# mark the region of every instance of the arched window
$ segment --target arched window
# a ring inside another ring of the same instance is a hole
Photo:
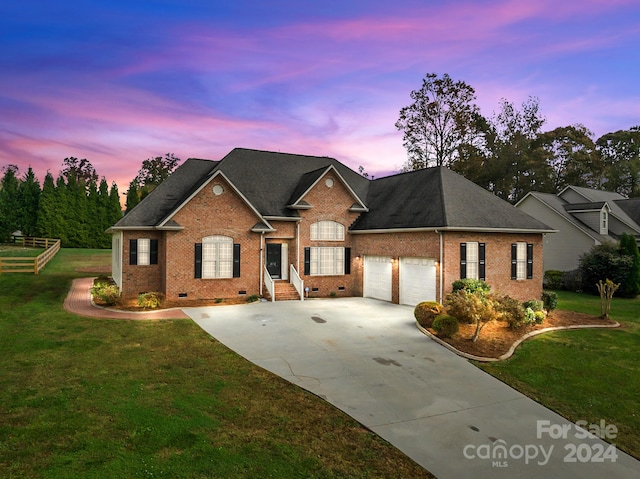
[[[327,220],[321,221],[311,224],[311,240],[340,241],[344,241],[345,237],[345,229],[343,225],[334,221]]]

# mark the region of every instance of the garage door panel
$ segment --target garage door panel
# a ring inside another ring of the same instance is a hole
[[[364,256],[364,296],[387,301],[392,301],[392,262],[390,257],[370,256]]]
[[[426,258],[401,258],[400,263],[400,303],[413,306],[422,301],[436,301],[436,268],[434,259]]]

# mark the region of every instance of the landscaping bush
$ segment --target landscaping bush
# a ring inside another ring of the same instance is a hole
[[[145,293],[141,293],[138,298],[138,305],[146,309],[156,309],[160,307],[162,300],[162,294],[158,292],[149,292]]]
[[[414,309],[414,317],[422,327],[427,328],[432,327],[433,322],[436,316],[443,314],[444,310],[443,306],[439,303],[432,301],[425,301],[418,304]]]
[[[569,271],[564,272],[562,278],[562,289],[569,291],[576,292],[582,292],[582,274],[579,268],[575,270]]]
[[[543,301],[539,300],[528,300],[523,303],[523,307],[532,309],[534,312],[541,311],[545,308],[544,307]]]
[[[634,298],[640,294],[640,253],[638,249],[636,238],[634,236],[623,233],[620,242],[620,253],[631,258],[631,266],[623,284],[620,289],[619,295],[628,298]]]
[[[452,283],[453,294],[458,291],[463,290],[470,293],[478,294],[482,296],[486,296],[490,292],[491,286],[483,280],[466,278],[464,279],[457,280]]]
[[[486,297],[483,292],[471,293],[463,289],[461,289],[446,296],[445,303],[448,312],[460,320],[476,326],[472,339],[475,343],[481,331],[489,322],[499,318],[500,316],[494,308],[494,302],[491,297]]]
[[[496,308],[500,314],[502,319],[506,321],[510,329],[516,329],[522,326],[525,321],[525,311],[521,303],[517,300],[508,296],[502,296],[494,299]]]
[[[541,324],[544,320],[546,317],[546,315],[544,311],[534,311],[535,323],[537,324]]]
[[[542,295],[542,300],[544,305],[544,309],[550,312],[557,308],[557,294],[553,291],[544,291]]]
[[[436,317],[433,322],[432,327],[439,337],[445,338],[449,338],[458,332],[459,328],[458,320],[454,316],[443,314]]]
[[[549,270],[544,272],[544,276],[543,283],[547,289],[555,290],[559,290],[563,288],[563,278],[564,272],[557,270]]]
[[[610,279],[613,283],[620,284],[622,289],[626,288],[629,278],[632,274],[634,260],[632,256],[621,254],[620,249],[616,244],[609,242],[594,246],[588,253],[580,256],[580,269],[582,276],[582,287],[584,291],[594,294],[598,294],[597,287],[598,282]]]
[[[98,278],[94,283],[94,285],[91,289],[91,293],[94,300],[98,300],[102,304],[109,306],[115,305],[120,298],[120,294],[118,286],[108,280],[108,278]]]

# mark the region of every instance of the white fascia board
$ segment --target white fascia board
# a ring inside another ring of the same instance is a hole
[[[349,234],[381,234],[388,233],[421,232],[475,232],[495,233],[534,234],[556,233],[559,230],[551,229],[524,229],[502,228],[461,227],[421,227],[416,228],[396,228],[382,229],[360,230],[350,230]]]
[[[349,192],[357,203],[361,205],[364,210],[368,211],[368,209],[364,203],[353,190],[333,165],[329,165],[325,170],[308,189],[304,191],[299,198],[298,198],[288,207],[293,208],[308,209],[305,207],[301,208],[297,206],[298,202],[302,200],[307,194],[310,190],[314,188],[323,177],[326,176],[329,171],[333,171],[341,182]]]
[[[163,220],[159,223],[159,228],[162,228],[165,224],[197,195],[201,191],[211,183],[216,178],[220,176],[230,185],[234,192],[238,195],[260,220],[264,222],[268,227],[274,229],[271,225],[259,212],[230,180],[222,171],[218,170],[181,204],[175,209]]]

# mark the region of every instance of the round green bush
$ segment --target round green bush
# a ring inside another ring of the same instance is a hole
[[[443,314],[436,317],[433,322],[432,327],[439,337],[446,338],[451,337],[458,332],[459,328],[458,320],[455,317]]]
[[[420,325],[425,328],[431,328],[433,322],[436,317],[444,312],[443,306],[439,303],[432,301],[425,301],[418,304],[414,309],[414,316]]]

